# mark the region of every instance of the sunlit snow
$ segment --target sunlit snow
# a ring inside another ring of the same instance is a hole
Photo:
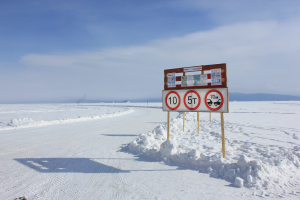
[[[196,113],[186,113],[185,122],[185,129],[183,133],[183,113],[171,112],[170,140],[166,140],[167,112],[162,112],[161,103],[148,103],[76,104],[39,104],[17,105],[0,105],[0,167],[0,189],[1,199],[11,199],[23,196],[29,199],[113,199],[117,198],[130,199],[226,199],[249,198],[254,199],[267,198],[279,198],[300,199],[300,127],[299,122],[300,102],[230,102],[229,113],[225,113],[226,160],[222,158],[220,119],[220,113],[212,113],[212,119],[210,123],[208,113],[200,113],[200,133],[197,134]]]

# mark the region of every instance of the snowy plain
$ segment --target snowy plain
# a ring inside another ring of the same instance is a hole
[[[166,129],[167,113],[162,111],[161,103],[148,103],[54,104],[0,105],[0,199],[12,199],[23,196],[29,199],[263,199],[300,199],[300,123],[300,102],[292,101],[288,102],[230,102],[229,113],[225,113],[226,160],[222,158],[221,145],[220,114],[214,112],[210,123],[208,113],[200,113],[200,135],[197,134],[196,113],[186,113],[185,132],[182,131],[183,113],[172,112],[170,140],[166,141]]]

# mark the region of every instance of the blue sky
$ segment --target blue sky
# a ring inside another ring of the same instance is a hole
[[[229,92],[287,94],[300,96],[299,78],[300,32],[300,1],[257,0],[247,1],[234,0],[226,1],[213,1],[189,0],[184,1],[154,0],[148,1],[136,0],[84,1],[46,1],[36,0],[20,1],[0,1],[0,103],[33,102],[56,102],[75,101],[85,96],[89,99],[110,100],[148,100],[160,98],[163,87],[163,69],[206,64],[227,63],[228,73]]]

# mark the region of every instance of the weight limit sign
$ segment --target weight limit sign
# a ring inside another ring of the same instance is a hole
[[[167,107],[171,110],[176,110],[180,105],[180,96],[177,92],[173,91],[172,91],[168,93],[165,98],[165,102]]]
[[[184,97],[184,104],[187,109],[191,110],[195,110],[200,106],[201,100],[200,96],[196,91],[192,90],[191,90],[187,92],[186,93]]]
[[[205,101],[206,107],[210,110],[215,111],[220,109],[221,108],[222,108],[224,102],[224,98],[221,92],[217,90],[210,90],[206,93],[205,97]]]

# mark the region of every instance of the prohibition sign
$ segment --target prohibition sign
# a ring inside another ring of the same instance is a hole
[[[171,110],[175,110],[179,107],[181,102],[180,103],[180,98],[179,94],[175,91],[173,91],[169,92],[166,96],[165,101],[167,107]]]
[[[200,96],[196,91],[192,90],[191,90],[187,92],[186,93],[184,97],[184,104],[187,109],[191,110],[195,110],[200,106],[201,100]],[[197,105],[195,107],[191,107],[187,105],[186,98],[190,93],[193,93],[197,95],[197,98],[192,98],[190,95],[188,98],[188,104],[191,104],[191,106],[194,106],[195,104]],[[196,99],[199,102],[196,104]]]
[[[223,106],[224,100],[223,96],[221,92],[217,90],[210,90],[206,93],[205,98],[205,104],[207,108],[213,111],[214,111],[218,110]]]

